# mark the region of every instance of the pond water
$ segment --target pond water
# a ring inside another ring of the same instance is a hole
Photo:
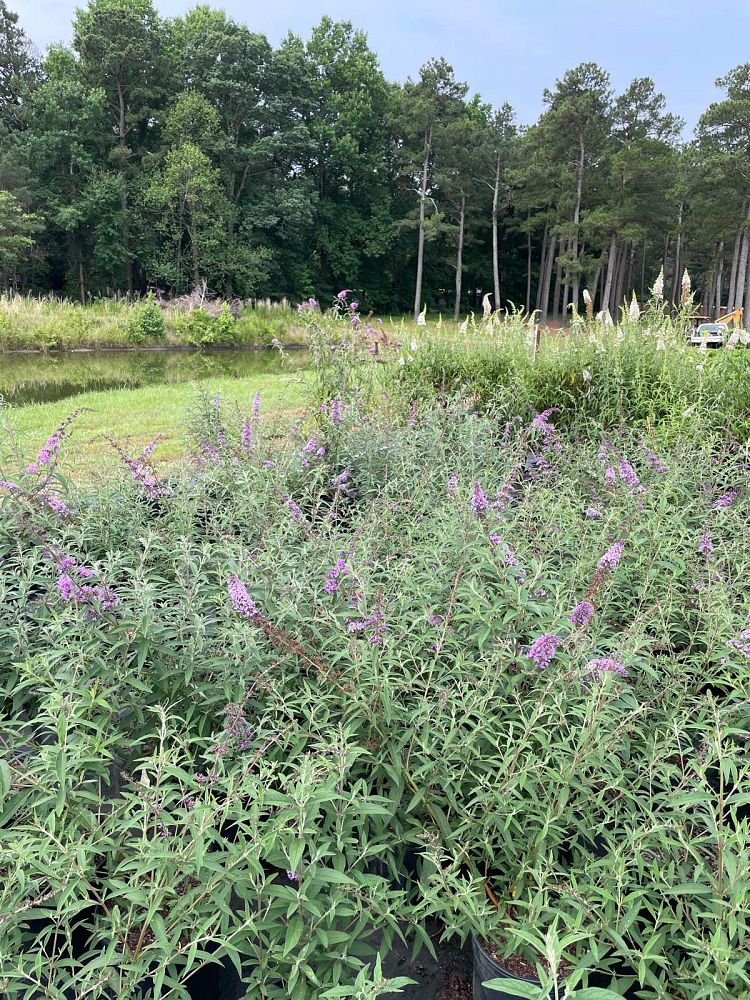
[[[187,382],[212,378],[240,378],[252,375],[301,369],[308,365],[309,351],[296,349],[286,351],[283,362],[277,350],[236,350],[82,351],[54,354],[0,354],[0,394],[7,403],[15,406],[38,402],[49,402],[67,398],[84,392],[123,388],[136,388],[147,385]]]

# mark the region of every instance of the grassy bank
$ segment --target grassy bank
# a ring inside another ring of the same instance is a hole
[[[78,349],[128,348],[150,346],[181,347],[228,346],[241,347],[266,347],[275,339],[284,344],[306,344],[308,339],[305,325],[300,323],[296,308],[286,303],[263,302],[253,305],[245,305],[233,311],[211,304],[209,309],[192,309],[173,304],[157,306],[156,321],[144,317],[145,301],[131,302],[124,299],[102,299],[83,306],[79,303],[50,297],[38,298],[0,295],[0,352],[17,351],[66,351]],[[410,317],[384,316],[383,323],[390,337],[407,343],[425,335],[425,327],[418,328]],[[457,334],[460,326],[436,313],[429,315],[427,330],[432,337],[440,338]]]
[[[262,304],[240,308],[235,316],[228,310],[215,310],[216,314],[200,309],[181,309],[174,306],[155,306],[157,321],[144,322],[144,302],[133,303],[120,299],[105,299],[83,306],[79,303],[52,298],[37,299],[28,297],[4,296],[0,298],[0,351],[23,350],[70,350],[78,348],[124,348],[142,346],[268,346],[274,338],[286,343],[302,343],[303,331],[296,321],[296,312],[287,305]]]
[[[66,452],[65,471],[89,480],[105,475],[117,465],[117,457],[106,437],[111,437],[131,452],[136,453],[156,437],[160,438],[153,455],[156,464],[174,462],[184,454],[187,440],[187,413],[199,389],[210,396],[220,395],[227,405],[237,405],[244,410],[248,410],[255,394],[260,392],[263,411],[272,423],[293,416],[303,404],[305,389],[302,375],[269,375],[238,379],[211,379],[200,382],[86,393],[54,403],[34,405],[6,411],[6,421],[9,425],[11,442],[16,441],[28,462],[54,429],[76,408],[87,408],[76,420]],[[5,454],[2,465],[8,468],[9,462]]]

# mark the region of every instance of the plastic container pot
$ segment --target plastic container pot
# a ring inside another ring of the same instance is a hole
[[[506,979],[517,983],[521,982],[534,986],[541,987],[540,981],[534,978],[529,979],[513,975],[495,960],[485,949],[476,937],[472,937],[473,963],[473,1000],[518,1000],[518,994],[487,987],[481,985],[485,982],[498,979]]]

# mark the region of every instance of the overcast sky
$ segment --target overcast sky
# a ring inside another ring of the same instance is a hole
[[[668,98],[669,109],[685,118],[691,130],[705,106],[718,96],[713,81],[735,65],[750,59],[750,0],[526,0],[285,0],[227,0],[211,3],[276,43],[290,30],[305,37],[323,14],[351,21],[366,31],[388,79],[400,80],[417,75],[420,65],[432,56],[445,56],[471,88],[496,105],[506,100],[514,106],[522,123],[533,121],[541,109],[541,92],[568,68],[584,61],[596,61],[610,72],[614,86],[620,90],[635,76],[650,75]],[[41,50],[54,41],[70,41],[72,13],[82,0],[9,0],[9,6],[20,14],[22,26]],[[195,4],[189,0],[156,0],[157,9],[165,16],[179,14]]]

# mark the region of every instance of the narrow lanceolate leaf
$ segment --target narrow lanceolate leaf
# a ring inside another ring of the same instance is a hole
[[[548,991],[537,985],[510,978],[501,978],[486,981],[482,983],[483,987],[501,992],[529,1000],[541,1000],[549,995]]]

